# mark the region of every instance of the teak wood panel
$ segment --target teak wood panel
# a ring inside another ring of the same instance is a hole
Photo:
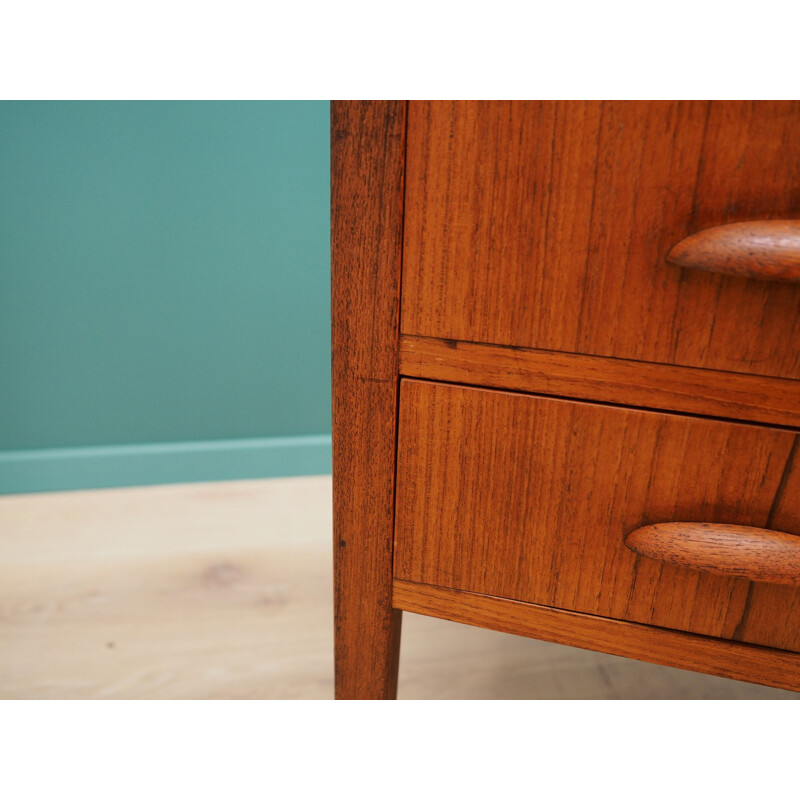
[[[400,612],[391,610],[391,580],[398,361],[399,274],[402,242],[403,164],[406,110],[405,102],[336,102],[331,104],[332,236],[332,347],[333,487],[336,697],[342,699],[395,697],[399,651]]]
[[[405,379],[401,381],[394,571],[395,578],[789,650],[800,650],[800,607],[798,590],[784,586],[769,586],[665,564],[633,554],[624,545],[624,535],[641,526],[661,522],[715,522],[776,529],[800,535],[800,479],[793,458],[796,436],[790,431],[702,418]]]
[[[664,256],[686,236],[712,226],[741,221],[800,218],[800,102],[678,101],[413,102],[409,104],[401,332],[414,335],[595,355],[800,379],[800,290],[798,286],[709,273],[668,264]]]

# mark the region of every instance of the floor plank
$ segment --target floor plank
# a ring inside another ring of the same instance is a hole
[[[332,641],[330,477],[312,477],[0,497],[0,698],[219,698],[326,699],[332,697]],[[404,618],[399,697],[403,699],[800,698],[798,694],[675,670],[408,614]]]

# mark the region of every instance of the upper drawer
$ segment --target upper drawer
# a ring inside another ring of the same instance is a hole
[[[699,230],[736,221],[800,218],[800,102],[659,101],[599,102],[411,102],[409,107],[406,176],[406,201],[401,324],[403,333],[613,357],[800,379],[800,286],[721,275],[668,265],[664,258],[673,245]]]
[[[784,557],[767,537],[736,552],[737,564],[758,581],[709,572],[726,552],[712,536],[700,543],[702,568],[682,566],[686,552],[681,543],[655,558],[636,555],[624,545],[625,536],[639,527],[656,523],[693,522],[751,526],[800,534],[800,459],[791,455],[797,447],[795,433],[753,425],[426,382],[401,381],[394,567],[397,578],[680,630],[800,651],[800,589],[775,583],[777,568],[767,579],[757,566],[766,562],[781,568]]]

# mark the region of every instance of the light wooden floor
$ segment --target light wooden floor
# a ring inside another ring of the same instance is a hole
[[[330,698],[332,694],[332,638],[330,477],[316,477],[0,497],[0,698]],[[404,621],[400,679],[400,698],[800,698],[797,694],[684,672],[407,614]]]

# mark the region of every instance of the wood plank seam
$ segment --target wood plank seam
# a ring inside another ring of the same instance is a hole
[[[462,381],[457,381],[400,373],[400,379],[419,381],[420,383],[485,390],[499,393],[529,397],[536,397],[567,401],[582,404],[662,414],[667,416],[684,417],[702,420],[710,420],[737,425],[741,425],[791,433],[800,433],[800,426],[772,424],[753,420],[670,409],[659,406],[648,406],[583,397],[572,394],[559,394],[543,391],[537,391],[500,387],[494,385]]]
[[[564,398],[731,421],[790,430],[800,430],[800,381],[747,375],[671,365],[661,365],[595,356],[422,337],[403,334],[400,339],[400,372],[403,377]]]

